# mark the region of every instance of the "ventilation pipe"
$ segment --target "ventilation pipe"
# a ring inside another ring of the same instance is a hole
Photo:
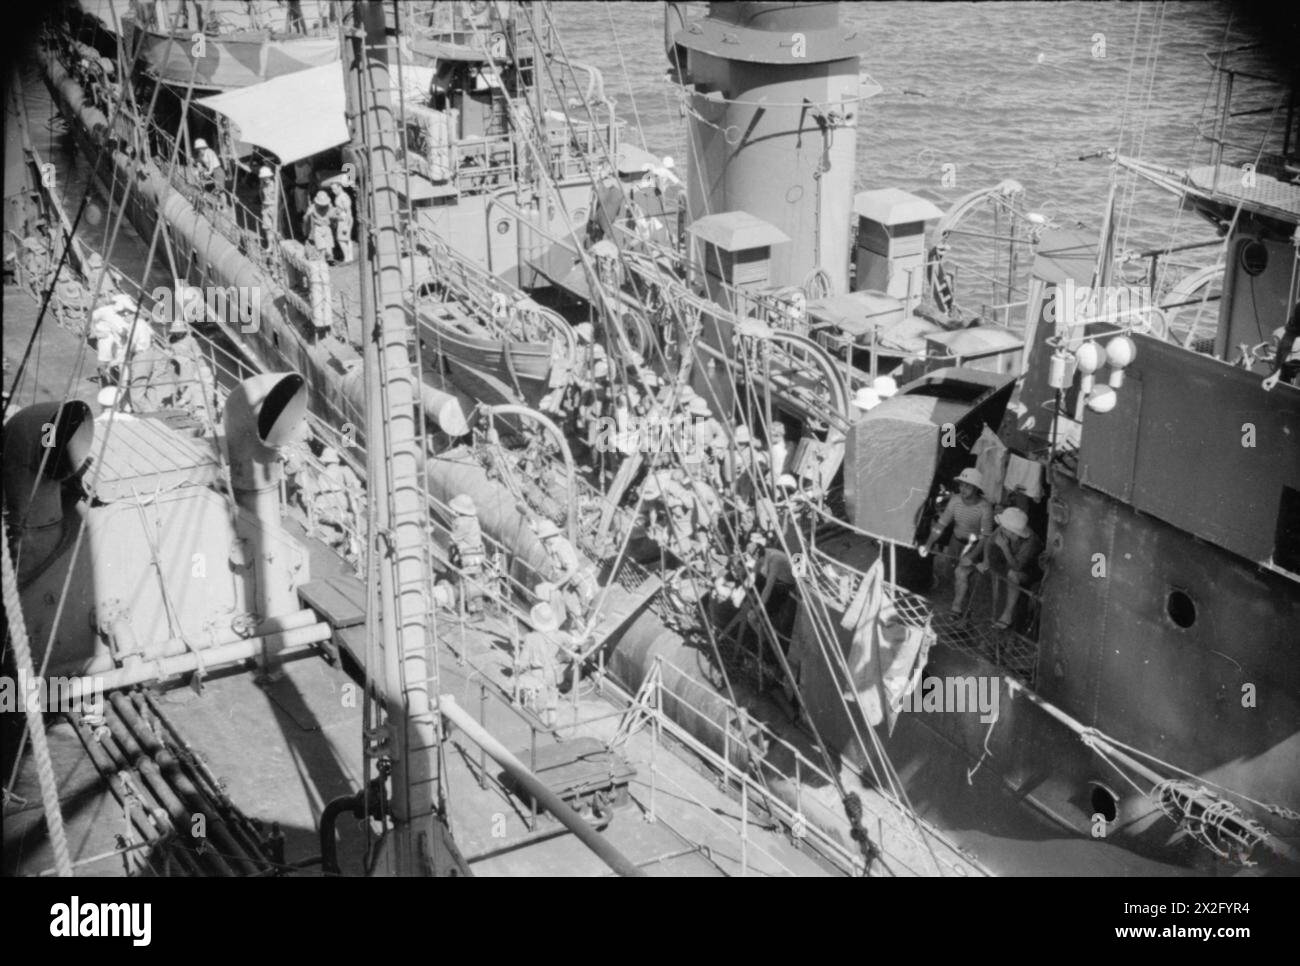
[[[4,427],[3,481],[6,499],[12,520],[24,529],[36,529],[59,524],[63,518],[63,484],[77,476],[89,463],[94,435],[94,427],[90,407],[82,401],[39,403],[21,410]]]
[[[296,373],[273,373],[253,377],[242,382],[231,392],[225,406],[224,423],[232,487],[237,504],[255,519],[262,537],[254,555],[256,584],[255,610],[265,619],[297,611],[299,606],[293,587],[286,554],[281,553],[266,536],[280,529],[279,487],[282,471],[278,449],[296,436],[307,411],[307,394],[303,377]]]

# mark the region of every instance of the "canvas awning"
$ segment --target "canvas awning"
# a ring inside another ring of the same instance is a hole
[[[265,82],[200,99],[197,103],[227,118],[237,129],[235,138],[274,153],[284,165],[308,157],[348,142],[349,138],[345,117],[345,103],[342,70],[338,62],[295,72]]]

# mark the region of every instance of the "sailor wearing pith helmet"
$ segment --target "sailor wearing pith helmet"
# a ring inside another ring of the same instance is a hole
[[[558,683],[555,661],[559,648],[558,631],[559,623],[549,603],[541,602],[531,607],[529,621],[533,628],[524,635],[516,661],[516,676],[517,696],[523,704],[540,714],[544,723],[550,726],[555,722],[558,706]]]
[[[336,239],[344,264],[350,263],[353,259],[352,235],[353,223],[352,202],[342,182],[336,180],[332,185],[334,206],[335,228]]]
[[[320,256],[331,262],[334,248],[334,234],[331,222],[335,216],[328,192],[319,189],[314,198],[314,203],[305,216],[303,225],[304,233],[310,244]]]
[[[279,227],[278,192],[278,183],[269,167],[263,165],[259,170],[259,194],[261,221],[263,236],[262,240],[264,248],[268,250],[278,243]]]
[[[984,543],[994,530],[992,506],[983,494],[984,482],[979,470],[969,467],[960,472],[954,481],[958,486],[958,493],[951,497],[943,511],[933,525],[929,539],[922,549],[922,557],[935,547],[950,524],[954,529],[947,548],[948,555],[957,559],[951,616],[959,616],[964,612],[966,592],[970,574],[977,562],[983,558]]]
[[[555,583],[562,588],[571,589],[581,598],[568,608],[574,613],[580,613],[583,604],[589,602],[595,595],[594,579],[585,570],[576,550],[554,522],[547,518],[542,517],[529,522],[537,538],[541,541],[557,572]]]
[[[1016,506],[1005,508],[996,518],[998,528],[991,541],[986,542],[986,551],[983,561],[977,566],[981,570],[992,568],[994,572],[1005,577],[1006,600],[1001,614],[993,626],[997,629],[1005,629],[1012,624],[1022,589],[1035,583],[1042,575],[1037,562],[1042,549],[1042,542],[1030,527],[1027,514]]]
[[[459,568],[462,579],[461,583],[467,612],[476,616],[481,612],[485,588],[479,579],[486,559],[486,550],[474,500],[467,494],[458,494],[449,501],[448,505],[454,515],[451,526],[452,564]]]
[[[766,455],[763,451],[756,449],[751,431],[747,425],[741,423],[735,430],[733,435],[734,449],[727,452],[721,466],[722,482],[731,489],[736,499],[746,506],[752,503],[755,493],[754,467],[759,467],[761,472],[765,472]]]

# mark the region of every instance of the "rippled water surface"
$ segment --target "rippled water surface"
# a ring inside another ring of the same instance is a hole
[[[1112,174],[1104,160],[1077,161],[1078,156],[1119,145],[1122,152],[1177,167],[1208,161],[1209,145],[1195,134],[1197,122],[1210,120],[1212,72],[1204,56],[1253,40],[1227,4],[987,3],[843,3],[843,19],[871,39],[861,64],[883,91],[863,104],[858,124],[857,189],[896,186],[929,198],[944,208],[966,192],[1013,177],[1025,186],[1029,206],[1058,220],[1100,225]],[[661,3],[555,3],[566,53],[600,67],[624,117],[638,116],[649,148],[688,161],[678,91],[666,80]],[[1210,228],[1188,214],[1178,218],[1175,199],[1153,187],[1120,182],[1129,203],[1124,243],[1133,248],[1155,247],[1171,240],[1214,237]],[[1278,136],[1285,123],[1285,107],[1240,120],[1238,135],[1254,145],[1267,130]],[[1242,83],[1234,97],[1234,108],[1279,105],[1277,89]],[[955,164],[956,185],[940,184],[942,167]],[[1258,54],[1245,52],[1240,62],[1259,68]],[[692,4],[692,16],[704,15],[704,4]]]

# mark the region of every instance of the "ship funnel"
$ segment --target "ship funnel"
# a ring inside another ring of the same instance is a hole
[[[779,230],[789,242],[772,247],[769,282],[773,287],[810,286],[820,278],[833,295],[847,291],[858,116],[863,98],[859,67],[870,34],[840,23],[839,3],[714,2],[703,19],[692,20],[673,34],[670,60],[679,65],[688,99],[688,216],[692,223],[716,213],[743,212]],[[668,17],[670,29],[679,8]]]
[[[62,403],[52,402],[29,406],[17,413],[4,427],[4,490],[12,518],[25,528],[45,527],[62,521],[62,483],[74,478],[90,464],[94,425],[90,407],[82,401],[73,400]]]

